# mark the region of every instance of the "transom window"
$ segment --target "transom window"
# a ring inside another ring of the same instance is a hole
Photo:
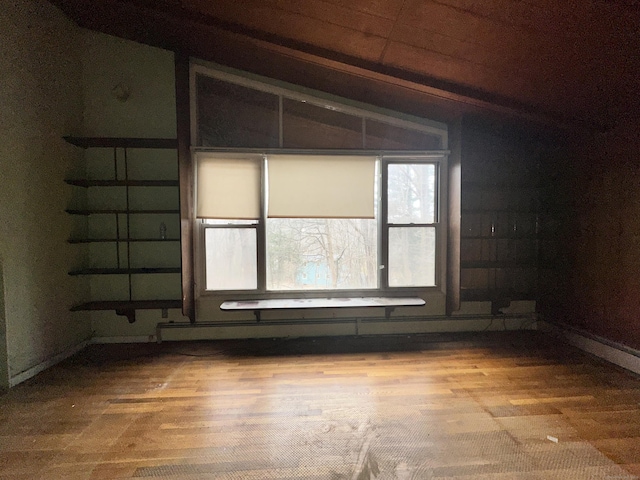
[[[446,126],[427,121],[412,122],[382,113],[345,105],[326,99],[197,66],[191,70],[196,116],[193,141],[196,182],[196,215],[200,237],[197,254],[201,271],[201,291],[277,292],[282,291],[367,291],[392,289],[431,288],[441,286],[444,251],[441,174],[446,164]]]

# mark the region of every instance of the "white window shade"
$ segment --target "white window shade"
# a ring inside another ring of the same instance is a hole
[[[261,157],[254,156],[235,157],[231,155],[219,156],[208,153],[198,153],[196,157],[197,167],[197,209],[196,216],[200,218],[221,219],[260,219],[261,173]]]
[[[268,217],[276,218],[375,218],[374,194],[376,157],[366,156],[284,155],[271,155],[267,157],[269,194],[268,203]]]

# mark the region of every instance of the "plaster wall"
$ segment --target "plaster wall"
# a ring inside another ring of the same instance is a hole
[[[6,357],[0,346],[0,374],[10,379],[71,349],[90,337],[91,331],[87,315],[69,313],[69,306],[87,296],[82,281],[67,276],[67,272],[79,262],[81,254],[66,243],[73,227],[71,219],[64,212],[72,192],[63,179],[75,167],[79,152],[62,140],[62,136],[79,130],[82,119],[80,44],[81,39],[79,29],[52,5],[42,0],[0,0],[0,30],[2,34],[0,53],[0,176],[0,262],[4,286],[0,291],[0,321],[5,324],[0,330],[0,345],[6,345]]]
[[[84,120],[81,133],[86,136],[111,137],[176,138],[174,63],[173,53],[93,31],[82,30],[82,93],[84,101]],[[157,322],[169,320],[183,320],[180,310],[170,310],[164,320],[160,310],[141,310],[136,313],[136,323],[130,325],[125,318],[110,311],[91,312],[93,335],[99,338],[115,338],[134,337],[144,340],[154,333]],[[173,180],[178,176],[176,151],[170,150],[155,150],[129,149],[127,153],[130,178]],[[180,267],[179,242],[131,243],[131,261],[133,267]],[[135,299],[181,299],[180,274],[135,275],[133,279],[132,290]],[[126,236],[124,229],[131,227],[131,237],[156,238],[159,234],[159,224],[165,223],[167,238],[179,238],[179,217],[174,214],[162,215],[133,215],[128,226],[124,214],[120,219],[120,235]],[[174,187],[158,188],[134,188],[129,191],[132,209],[178,209],[178,189]],[[103,275],[83,278],[90,286],[92,300],[123,300],[128,298],[128,280],[126,275]],[[113,179],[113,149],[88,149],[83,153],[89,179]],[[121,187],[108,188],[90,188],[84,201],[89,208],[125,208],[125,190]],[[88,267],[114,267],[117,256],[115,243],[97,243],[88,246]],[[88,236],[112,238],[116,236],[115,219],[102,215],[93,215],[87,221]],[[123,152],[120,148],[118,154],[120,176],[124,170]],[[126,265],[126,245],[120,244],[120,260]]]

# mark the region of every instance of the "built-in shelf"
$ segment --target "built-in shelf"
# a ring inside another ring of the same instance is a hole
[[[105,180],[73,179],[68,179],[64,181],[70,185],[88,188],[89,187],[129,186],[130,187],[177,187],[179,184],[178,180],[111,180],[113,179]]]
[[[138,210],[116,209],[67,209],[66,212],[73,215],[81,215],[86,216],[96,214],[125,214],[129,215],[138,214],[178,214],[180,210],[176,209],[152,209]]]
[[[468,235],[461,235],[461,240],[537,240],[541,237],[536,234],[523,234],[519,235],[517,234],[509,235]]]
[[[536,267],[537,263],[533,260],[526,261],[461,261],[461,268],[466,269],[497,269],[504,268],[529,268]]]
[[[537,215],[540,209],[530,208],[479,208],[467,209],[463,208],[460,213],[473,214],[499,214],[503,213],[514,214],[524,214]]]
[[[511,289],[479,289],[461,288],[461,299],[464,301],[494,301],[499,299],[520,300],[536,300],[536,295],[531,292],[518,292]]]
[[[511,191],[516,190],[537,190],[541,187],[535,183],[515,182],[511,183],[501,182],[481,182],[464,180],[460,183],[463,189],[489,190]]]
[[[138,274],[151,274],[174,273],[181,273],[181,267],[141,267],[139,268],[90,268],[74,270],[69,272],[69,275],[75,276],[84,275],[105,275]]]
[[[139,242],[143,243],[152,242],[180,242],[180,238],[168,238],[164,239],[158,238],[74,238],[68,240],[68,243],[73,244],[98,243],[114,243],[118,242],[120,243]]]
[[[160,149],[177,149],[177,139],[173,138],[144,138],[122,137],[87,137],[65,136],[64,140],[73,145],[84,148],[143,148],[147,149],[151,148]]]
[[[70,208],[65,211],[72,215],[88,216],[93,215],[121,215],[126,217],[126,228],[120,228],[122,216],[117,218],[116,231],[105,235],[114,235],[109,238],[72,238],[67,241],[72,244],[113,243],[116,247],[113,268],[82,268],[68,273],[73,276],[127,275],[128,299],[124,300],[93,301],[73,306],[72,311],[114,310],[116,314],[125,316],[131,324],[135,321],[135,311],[142,309],[166,309],[182,307],[182,300],[136,300],[132,276],[137,275],[160,274],[181,274],[181,267],[131,267],[132,262],[137,263],[131,248],[131,243],[158,242],[180,242],[180,238],[161,238],[167,231],[161,232],[159,236],[154,238],[131,238],[129,224],[131,215],[156,215],[160,214],[179,215],[179,208],[151,208],[131,209],[131,195],[140,194],[138,187],[179,187],[179,181],[172,179],[134,179],[130,178],[128,149],[177,149],[177,142],[176,138],[128,138],[82,137],[67,136],[63,138],[69,143],[82,148],[113,148],[113,155],[108,161],[113,162],[113,179],[95,179],[73,178],[64,181],[71,186],[86,188],[97,187],[121,187],[126,199],[126,208]],[[105,206],[122,207],[123,203],[106,204]],[[157,263],[165,262],[165,259],[158,259]],[[108,201],[109,197],[102,196]]]
[[[159,309],[163,310],[170,309],[178,309],[182,308],[182,300],[130,300],[128,301],[95,301],[79,304],[71,307],[70,311],[107,311],[114,310],[117,315],[125,316],[130,323],[134,323],[136,319],[135,314],[136,310],[142,310]]]

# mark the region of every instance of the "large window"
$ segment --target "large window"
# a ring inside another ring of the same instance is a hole
[[[201,292],[366,291],[442,287],[444,246],[442,173],[446,164],[447,126],[426,120],[394,117],[392,112],[369,110],[286,88],[197,66],[192,69],[193,104],[196,115],[193,132],[196,184],[196,213],[199,236],[197,257],[200,268]]]
[[[437,285],[438,178],[439,158],[414,156],[400,159],[366,155],[294,154],[257,155],[253,154],[198,153],[198,213],[204,235],[205,289],[216,291],[241,290],[266,291],[341,290],[360,290],[401,287],[433,287]]]

